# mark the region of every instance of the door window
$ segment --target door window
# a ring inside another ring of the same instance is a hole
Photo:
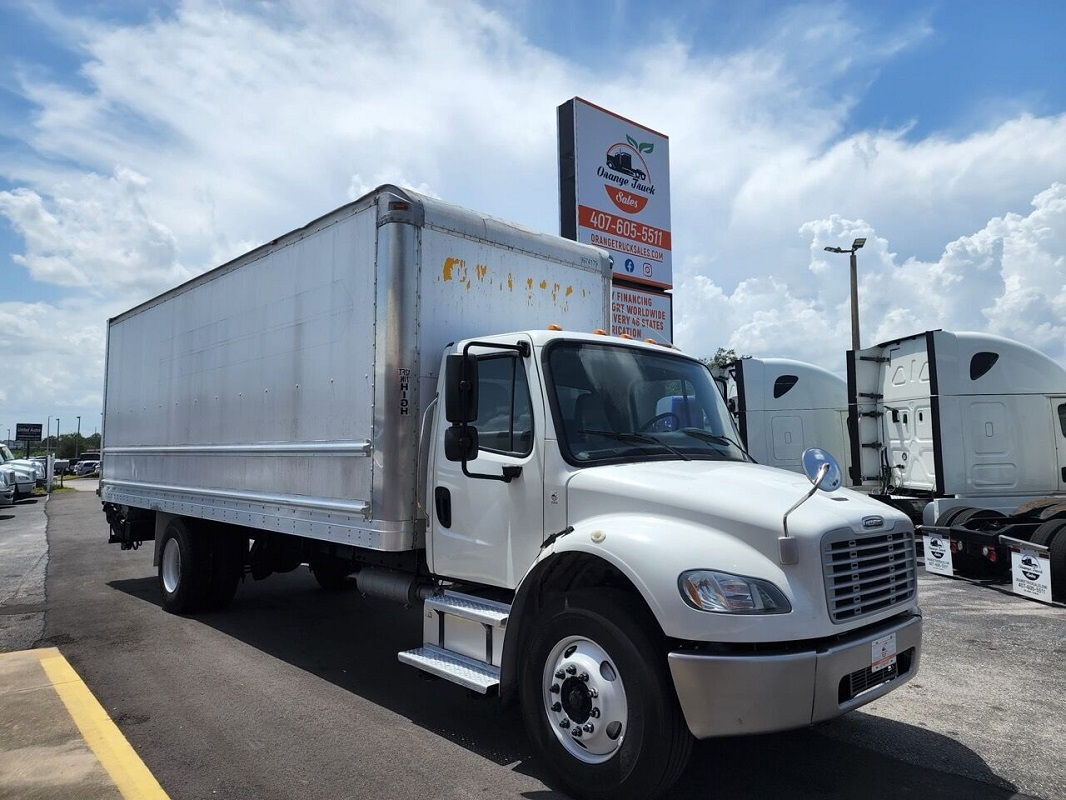
[[[522,362],[511,354],[487,356],[479,359],[478,372],[478,416],[474,424],[478,432],[480,449],[503,454],[525,456],[532,451],[533,431],[532,409],[527,379]]]
[[[1063,436],[1066,437],[1066,403],[1061,403],[1057,409],[1060,426]]]

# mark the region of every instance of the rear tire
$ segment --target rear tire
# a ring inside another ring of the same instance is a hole
[[[1036,530],[1030,540],[1033,544],[1047,546],[1049,550],[1049,559],[1052,577],[1051,582],[1052,598],[1056,600],[1066,600],[1066,520],[1060,519],[1052,519],[1040,525]]]
[[[208,601],[210,588],[210,565],[208,543],[204,530],[190,520],[175,517],[167,524],[161,544],[158,574],[163,608],[170,613],[186,614],[201,610]]]
[[[600,800],[645,800],[663,793],[677,780],[689,759],[693,738],[688,730],[667,672],[666,653],[645,613],[627,593],[600,589],[573,591],[542,614],[520,669],[522,713],[529,737],[560,784],[575,795]]]
[[[223,525],[214,525],[208,529],[210,557],[210,584],[204,606],[208,610],[220,610],[229,606],[233,599],[243,575],[248,547],[247,537]]]

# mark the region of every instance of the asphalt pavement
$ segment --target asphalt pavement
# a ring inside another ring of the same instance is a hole
[[[110,546],[98,499],[89,492],[66,492],[49,499],[47,605],[39,646],[56,646],[67,657],[171,798],[516,798],[557,799],[527,741],[517,712],[441,681],[428,681],[396,661],[396,652],[421,642],[420,613],[349,592],[323,593],[306,570],[243,584],[231,609],[190,618],[168,615],[160,609],[150,544],[132,553]],[[927,621],[924,659],[918,676],[903,688],[847,716],[809,729],[784,734],[700,742],[671,800],[691,798],[993,798],[1066,798],[1066,760],[1060,731],[1066,714],[1066,672],[1060,667],[1066,644],[1066,612],[951,579],[923,576],[919,584]],[[11,520],[0,520],[0,540],[9,533]]]

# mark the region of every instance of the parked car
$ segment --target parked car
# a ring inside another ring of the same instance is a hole
[[[99,472],[100,464],[100,455],[96,452],[89,452],[82,455],[82,459],[75,463],[71,469],[72,473],[77,476],[91,475]]]

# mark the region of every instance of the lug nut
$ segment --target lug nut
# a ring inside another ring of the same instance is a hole
[[[582,738],[582,729],[579,727],[574,727],[571,732],[572,736],[576,738]]]
[[[553,693],[557,694],[560,692],[560,688],[558,684],[552,684],[550,688],[550,692]]]
[[[583,726],[583,730],[587,733],[591,733],[590,734],[594,732],[594,727],[592,723],[587,723]]]
[[[555,677],[556,679],[560,679],[561,680],[565,678],[565,673],[561,669],[557,671],[556,670]]]
[[[582,681],[587,683],[589,680],[589,676],[587,672],[583,672],[579,677]]]
[[[565,668],[566,673],[572,675],[576,674],[576,667],[572,664],[568,664]]]
[[[600,716],[600,711],[597,707],[593,707],[590,712],[590,716],[593,718],[599,718]]]
[[[567,718],[565,718],[559,722],[559,726],[564,729],[569,728],[570,726],[570,720]]]
[[[589,693],[592,698],[594,698],[598,697],[598,690],[594,687],[593,687],[589,689]]]
[[[551,709],[553,712],[559,712],[561,709],[561,704],[558,702],[556,702],[552,704]]]

